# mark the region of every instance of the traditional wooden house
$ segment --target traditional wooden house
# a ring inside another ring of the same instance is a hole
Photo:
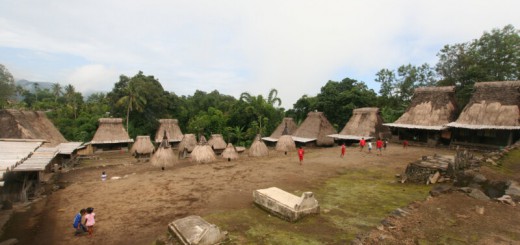
[[[155,141],[158,145],[162,142],[164,134],[166,133],[166,136],[169,143],[172,147],[173,148],[177,148],[183,137],[184,136],[178,124],[178,120],[176,119],[160,119],[159,121],[160,125],[157,131],[156,132]]]
[[[443,87],[422,87],[416,88],[411,103],[405,113],[397,120],[393,123],[388,123],[382,124],[391,128],[392,136],[392,141],[399,141],[406,140],[418,144],[425,144],[431,146],[442,144],[449,145],[451,138],[451,134],[446,125],[456,119],[456,104],[454,96],[455,86],[445,86]]]
[[[336,134],[337,132],[332,125],[325,116],[323,112],[309,112],[306,119],[302,123],[298,129],[292,134],[293,138],[297,145],[307,145],[326,146],[330,146],[334,145],[334,139],[327,136],[332,134]]]
[[[284,130],[287,130],[287,135],[291,135],[296,131],[298,127],[296,123],[294,122],[293,118],[287,117],[285,117],[275,130],[272,133],[269,137],[263,137],[262,140],[269,146],[275,146],[278,140],[283,134]]]
[[[470,100],[461,113],[456,121],[447,124],[451,129],[453,133],[453,137],[452,144],[479,148],[500,147],[508,146],[520,139],[520,81],[502,81],[500,82],[480,82],[475,84],[475,91]]]
[[[350,143],[359,142],[363,138],[367,140],[375,139],[379,138],[383,139],[385,138],[389,138],[391,135],[390,131],[388,127],[383,125],[383,120],[381,116],[379,108],[368,107],[355,109],[354,108],[352,116],[339,134],[328,135],[338,141]]]
[[[24,202],[36,196],[41,189],[41,185],[51,180],[54,170],[53,166],[58,164],[56,157],[59,151],[57,147],[42,147],[45,141],[34,139],[0,139],[0,190],[1,200],[7,200],[11,202],[21,201]]]
[[[227,145],[223,138],[221,134],[212,134],[210,139],[209,139],[208,143],[211,147],[215,153],[215,154],[219,155],[226,149]]]
[[[147,136],[137,136],[135,142],[130,150],[131,154],[140,161],[141,159],[145,160],[149,159],[154,152],[155,148],[150,139],[150,136],[145,135]]]
[[[127,132],[124,128],[122,122],[124,121],[120,118],[100,118],[98,128],[90,144],[92,145],[94,152],[102,151],[119,150],[123,150],[127,151],[130,143],[134,142],[134,140],[130,138]]]

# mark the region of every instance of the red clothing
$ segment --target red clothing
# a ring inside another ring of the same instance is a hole
[[[383,141],[381,140],[377,140],[376,143],[376,148],[380,149],[381,148],[383,147]]]
[[[342,145],[341,150],[341,154],[344,155],[346,151],[346,146],[344,145]]]
[[[301,148],[299,149],[298,150],[298,154],[300,158],[303,158],[304,152],[305,151]]]
[[[363,147],[365,146],[366,142],[363,138],[361,141],[360,139],[360,146]]]

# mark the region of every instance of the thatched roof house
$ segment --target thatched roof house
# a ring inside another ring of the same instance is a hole
[[[228,143],[226,148],[225,149],[222,153],[222,158],[227,159],[229,160],[227,161],[234,160],[235,160],[239,158],[239,157],[238,153],[233,145],[234,144]]]
[[[260,135],[258,134],[252,144],[249,150],[249,156],[256,157],[268,156],[269,155],[269,151],[267,147],[263,141],[262,140]]]
[[[199,163],[208,163],[216,160],[216,156],[213,150],[209,144],[207,142],[205,137],[201,135],[199,142],[195,147],[192,152],[191,155],[192,159]]]
[[[197,145],[197,141],[195,135],[193,134],[185,134],[182,139],[179,145],[179,152],[186,151],[186,152],[191,153],[196,146]]]
[[[263,137],[262,140],[270,142],[277,142],[279,138],[283,135],[284,130],[287,130],[288,135],[291,135],[296,131],[298,127],[296,123],[294,122],[293,118],[287,117],[285,117],[275,130],[272,133],[269,137]]]
[[[155,150],[155,148],[151,141],[150,136],[138,136],[137,135],[136,140],[131,149],[130,152],[134,155],[152,154]]]
[[[328,136],[340,140],[352,140],[357,141],[363,138],[367,139],[376,138],[383,138],[390,137],[390,131],[388,127],[383,125],[383,120],[381,116],[379,108],[373,107],[367,107],[363,108],[354,109],[351,117],[345,126],[339,134],[330,135]]]
[[[309,112],[307,117],[296,131],[292,135],[293,140],[301,144],[305,144],[314,142],[318,146],[332,146],[334,143],[334,139],[326,136],[333,134],[336,134],[337,132],[325,116],[323,112]]]
[[[221,152],[225,149],[227,145],[223,138],[221,134],[212,134],[210,139],[209,139],[208,143],[212,148],[215,151]]]
[[[278,140],[275,147],[276,151],[285,152],[285,153],[289,152],[294,151],[296,150],[296,146],[295,142],[292,137],[293,136],[287,135],[282,135]]]
[[[25,111],[10,109],[0,110],[0,123],[1,127],[0,134],[0,138],[25,139],[41,139],[45,141],[47,146],[56,146],[67,141],[53,124],[47,117],[44,112],[30,111]]]
[[[128,147],[128,143],[133,142],[133,138],[132,140],[123,126],[123,120],[120,118],[100,118],[98,128],[93,138],[90,143],[96,148],[109,149],[120,149],[123,147]]]
[[[159,146],[157,150],[152,157],[150,161],[153,166],[162,167],[162,168],[172,166],[177,162],[177,158],[172,149],[170,145],[166,136],[163,136],[163,140]]]
[[[452,122],[446,125],[454,129],[454,144],[475,144],[505,146],[510,145],[520,138],[520,81],[504,81],[500,82],[481,82],[474,84],[475,91],[470,100],[455,122]]]
[[[165,131],[166,133],[167,141],[171,144],[175,146],[182,140],[183,136],[182,132],[178,124],[178,120],[176,119],[159,119],[160,126],[159,127],[157,131],[156,130],[155,142],[158,143],[162,142]]]
[[[416,142],[422,142],[430,145],[434,145],[438,143],[449,143],[450,136],[448,131],[440,132],[447,129],[446,124],[455,120],[456,115],[455,88],[454,86],[446,86],[442,87],[422,87],[416,88],[411,103],[405,113],[397,120],[393,123],[386,123],[382,125],[392,128],[392,135],[401,140],[412,140]]]

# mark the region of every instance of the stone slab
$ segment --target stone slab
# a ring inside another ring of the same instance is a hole
[[[276,187],[271,187],[266,189],[260,189],[253,192],[254,203],[264,209],[283,219],[294,222],[309,214],[319,214],[319,204],[312,192],[304,192],[301,197],[299,197]]]
[[[215,225],[209,223],[203,219],[199,216],[192,215],[181,219],[176,220],[172,222],[168,225],[168,229],[171,235],[176,237],[182,244],[187,245],[209,245],[218,244],[226,238],[227,232],[221,232],[219,228]]]

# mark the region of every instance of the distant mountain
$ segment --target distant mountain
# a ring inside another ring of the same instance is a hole
[[[28,92],[34,93],[34,84],[37,83],[38,83],[40,89],[47,89],[51,90],[53,83],[49,82],[36,82],[30,81],[23,79],[19,80],[18,79],[15,83],[17,87],[19,85],[21,86],[26,90],[30,91]]]

